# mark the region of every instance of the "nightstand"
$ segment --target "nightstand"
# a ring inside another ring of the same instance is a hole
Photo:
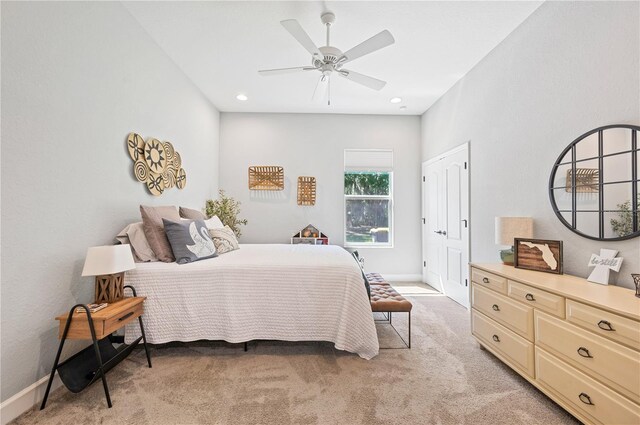
[[[59,322],[59,333],[60,343],[40,410],[44,410],[56,370],[64,384],[71,392],[78,393],[99,379],[102,380],[108,407],[112,406],[105,374],[112,368],[129,355],[141,340],[144,346],[149,368],[152,366],[143,326],[142,317],[144,310],[144,301],[147,297],[137,297],[134,288],[130,286],[124,287],[132,290],[134,296],[112,303],[107,307],[92,314],[85,304],[77,304],[66,314],[55,317]],[[63,362],[59,364],[60,356],[66,339],[88,339],[94,343]],[[111,335],[115,332],[138,318],[141,336],[129,345],[122,344],[116,348],[113,343],[122,343],[124,338]],[[83,308],[85,312],[75,313],[76,308]]]

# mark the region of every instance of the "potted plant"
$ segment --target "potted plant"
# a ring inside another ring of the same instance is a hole
[[[248,221],[245,219],[239,219],[238,216],[240,212],[240,202],[228,196],[226,196],[224,190],[219,190],[219,198],[215,200],[210,199],[206,201],[205,208],[205,213],[208,219],[216,215],[220,219],[223,224],[230,227],[238,238],[241,236],[240,225],[247,225]]]

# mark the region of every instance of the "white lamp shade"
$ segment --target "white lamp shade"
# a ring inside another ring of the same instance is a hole
[[[123,244],[121,245],[116,245],[92,247],[88,248],[84,266],[81,276],[98,276],[118,273],[136,268],[131,249],[130,244]]]
[[[511,246],[514,244],[514,238],[533,238],[533,219],[529,217],[495,217],[495,244]]]

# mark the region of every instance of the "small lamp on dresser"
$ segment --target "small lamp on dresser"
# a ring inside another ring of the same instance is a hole
[[[529,217],[495,217],[495,242],[497,245],[510,246],[510,249],[500,250],[500,256],[503,263],[507,265],[514,265],[514,251],[513,246],[515,238],[533,238],[533,219]]]
[[[132,253],[131,248],[129,244],[102,246],[88,248],[84,266],[81,276],[95,276],[95,303],[111,303],[120,300],[124,298],[124,272],[135,268],[135,264]]]

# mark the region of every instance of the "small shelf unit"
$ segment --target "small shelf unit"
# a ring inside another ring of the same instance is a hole
[[[320,231],[313,225],[309,225],[291,237],[291,244],[298,244],[321,245],[329,245],[329,237],[325,234]]]

